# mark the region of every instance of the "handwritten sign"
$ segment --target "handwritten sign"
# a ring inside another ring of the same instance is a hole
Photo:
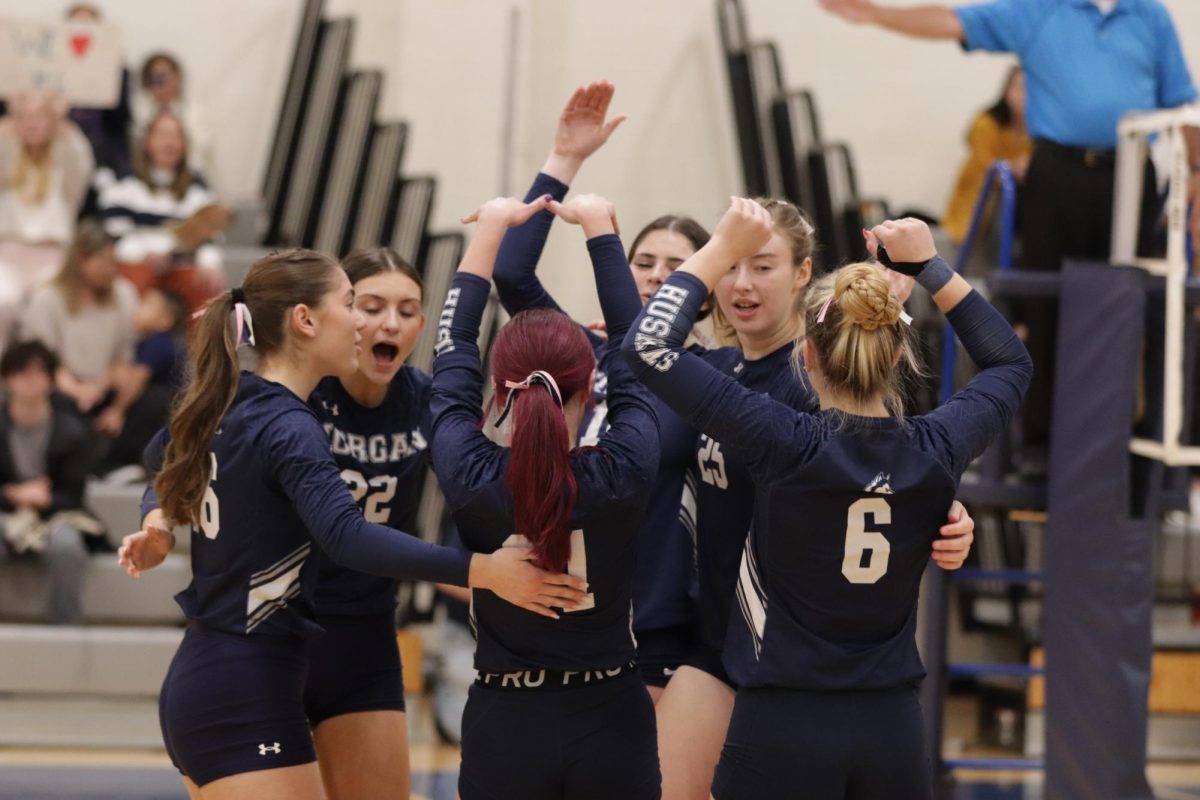
[[[88,22],[46,22],[34,20],[0,17],[0,97],[8,97],[20,91],[35,91],[63,94],[72,106],[106,108],[116,106],[119,96],[122,65],[120,55],[119,32],[113,26]]]

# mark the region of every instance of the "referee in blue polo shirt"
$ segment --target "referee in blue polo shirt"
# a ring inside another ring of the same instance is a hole
[[[866,0],[819,0],[825,9],[853,23],[866,23],[918,38],[959,41],[965,49],[1015,53],[1025,71],[1027,87],[1026,125],[1035,145],[1022,192],[1023,263],[1028,270],[1058,270],[1064,258],[1107,260],[1109,256],[1117,123],[1126,113],[1182,106],[1198,99],[1172,20],[1159,0],[999,0],[951,8],[946,6],[888,7]],[[1024,417],[1026,444],[1036,447],[1048,442],[1055,310],[1033,301],[1023,305],[1029,328],[1029,348],[1037,366]],[[1200,128],[1186,129],[1191,171],[1188,194],[1193,207],[1189,223],[1194,241],[1200,243]],[[1159,209],[1152,166],[1147,162],[1142,203],[1142,242],[1144,247]]]

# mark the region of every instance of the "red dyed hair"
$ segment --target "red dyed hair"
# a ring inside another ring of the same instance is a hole
[[[514,507],[514,532],[524,536],[531,542],[535,564],[547,570],[564,571],[570,554],[570,518],[577,496],[577,486],[569,458],[575,432],[567,430],[565,417],[545,387],[536,385],[519,393],[512,407],[511,453],[506,476]],[[550,372],[559,388],[564,404],[579,392],[590,392],[595,356],[582,328],[560,312],[539,308],[518,313],[499,333],[492,349],[491,364],[496,402],[502,406],[509,399],[505,381],[521,382],[534,370]]]

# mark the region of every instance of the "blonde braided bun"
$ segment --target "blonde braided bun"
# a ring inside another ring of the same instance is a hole
[[[847,267],[838,272],[834,288],[835,302],[840,305],[845,321],[869,331],[874,331],[881,327],[894,325],[899,321],[902,308],[898,300],[891,295],[889,283],[879,270],[869,265],[860,264]]]

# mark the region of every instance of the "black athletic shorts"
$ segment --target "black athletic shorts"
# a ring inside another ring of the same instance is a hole
[[[905,687],[887,690],[851,692],[813,692],[784,689],[743,689],[738,692],[725,744],[714,777],[712,793],[716,800],[779,800],[802,797],[806,800],[929,800],[932,796],[932,770],[926,746],[922,711],[915,688]]]
[[[470,688],[463,718],[462,755],[458,787],[461,800],[615,800],[658,800],[662,794],[653,705],[635,666],[611,678],[597,672],[586,683],[579,678],[587,673],[512,674],[509,681],[480,679]]]
[[[327,632],[312,643],[308,676],[304,694],[304,705],[310,724],[314,727],[324,720],[344,714],[368,711],[405,711],[405,705],[401,664],[393,611],[365,617],[341,616],[323,616],[318,620]]]
[[[159,698],[160,722],[167,753],[180,772],[200,787],[230,775],[302,764],[317,760],[302,701],[307,669],[309,643],[301,637],[229,634],[194,624],[188,628],[168,670]]]

